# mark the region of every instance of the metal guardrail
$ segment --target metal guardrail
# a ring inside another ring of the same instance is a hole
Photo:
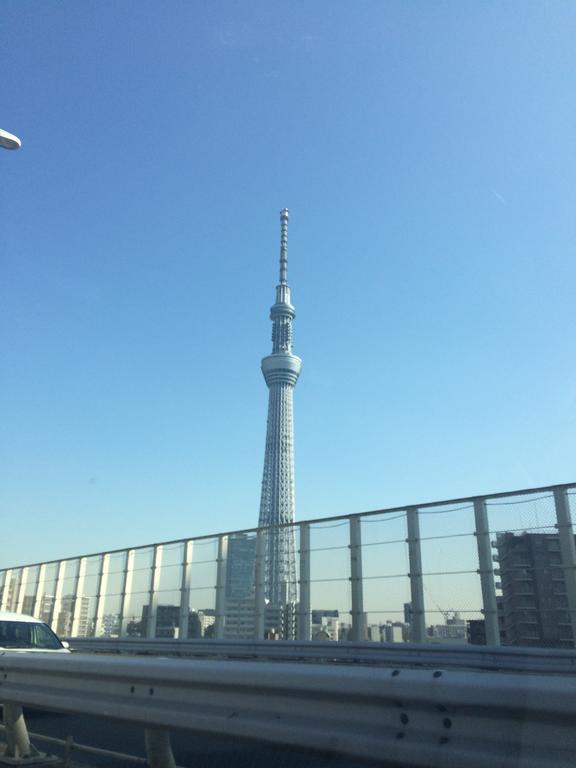
[[[447,670],[386,668],[343,665],[141,658],[7,653],[0,656],[0,701],[6,706],[30,706],[71,713],[99,716],[145,725],[149,734],[163,734],[174,728],[340,754],[382,763],[429,768],[456,766],[477,768],[573,768],[576,745],[576,679],[570,677]],[[168,749],[154,761],[157,766],[174,765]]]
[[[242,659],[246,660],[307,662],[311,663],[326,662],[399,667],[457,669],[488,671],[576,675],[576,650],[551,650],[530,648],[419,644],[349,643],[290,641],[232,641],[125,638],[68,638],[72,650],[86,653],[184,657],[202,659]]]

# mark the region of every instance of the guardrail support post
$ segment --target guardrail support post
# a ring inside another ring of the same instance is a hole
[[[218,539],[217,570],[215,604],[215,639],[222,639],[224,635],[225,614],[226,606],[226,596],[225,591],[228,548],[228,536],[220,535]]]
[[[6,729],[6,749],[4,757],[13,759],[17,764],[20,759],[38,757],[40,754],[36,748],[31,744],[23,714],[23,710],[21,705],[12,703],[3,703],[4,714],[3,716]]]
[[[310,525],[306,523],[299,524],[299,540],[300,544],[299,553],[299,562],[300,580],[298,618],[297,634],[298,640],[303,641],[311,640],[311,596],[310,573]]]
[[[153,639],[156,633],[158,591],[160,580],[160,572],[162,560],[163,546],[159,544],[154,546],[153,559],[151,568],[149,593],[148,610],[146,628],[146,638]]]
[[[266,529],[258,529],[256,537],[255,566],[255,602],[254,625],[254,640],[263,640],[265,629],[265,577],[266,533]]]
[[[500,635],[493,570],[489,523],[487,513],[486,502],[485,498],[475,498],[474,503],[475,528],[479,565],[478,572],[480,576],[483,602],[483,612],[485,625],[486,645],[500,646]]]
[[[358,516],[349,517],[350,537],[351,595],[352,637],[353,642],[359,642],[365,640],[365,618],[363,604],[362,563],[361,536],[361,521]]]
[[[145,742],[147,759],[149,768],[176,768],[176,764],[172,752],[169,732],[161,729],[149,728],[145,728]]]
[[[189,540],[184,543],[181,577],[180,602],[179,627],[179,639],[184,640],[188,638],[190,607],[190,593],[192,570],[193,540]]]
[[[411,507],[406,509],[407,531],[407,539],[410,571],[409,576],[410,580],[411,602],[411,642],[422,643],[426,642],[426,629],[423,584],[421,550],[419,520],[419,513],[417,507]]]
[[[554,488],[554,496],[557,520],[556,527],[558,531],[561,555],[562,566],[571,621],[574,642],[576,646],[576,548],[567,492],[567,488]]]

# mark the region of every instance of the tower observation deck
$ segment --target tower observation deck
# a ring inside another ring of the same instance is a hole
[[[295,545],[293,528],[277,527],[294,521],[295,511],[294,476],[293,391],[301,369],[301,359],[292,353],[292,324],[295,314],[287,281],[287,269],[288,257],[287,244],[289,212],[284,208],[281,212],[280,280],[276,288],[276,300],[270,311],[272,323],[272,353],[262,360],[262,371],[269,389],[269,400],[265,454],[259,521],[259,527],[269,528],[266,538],[265,571],[265,595],[270,604],[278,606],[297,601],[296,582]]]

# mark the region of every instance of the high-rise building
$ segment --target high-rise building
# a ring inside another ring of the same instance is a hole
[[[255,620],[255,554],[256,536],[240,533],[229,536],[228,545],[225,588],[225,615],[224,638],[229,639],[250,639],[254,638]]]
[[[294,530],[290,527],[278,527],[293,522],[295,518],[293,432],[293,393],[301,368],[301,359],[292,353],[292,324],[295,314],[287,281],[288,255],[287,251],[288,209],[282,209],[281,214],[280,278],[276,290],[276,300],[270,311],[272,323],[272,353],[262,360],[262,371],[269,389],[269,400],[266,441],[259,521],[259,527],[269,528],[266,538],[265,563],[265,596],[271,605],[278,606],[296,602],[297,595]]]
[[[254,535],[240,533],[229,536],[227,559],[225,589],[226,601],[254,599],[254,592],[255,548],[256,539]]]
[[[74,594],[69,594],[62,597],[58,616],[53,618],[53,624],[56,620],[56,632],[59,636],[66,637],[72,636],[75,610],[78,614],[76,618],[77,626],[76,635],[80,637],[88,635],[90,598],[83,596],[76,597]]]
[[[502,596],[501,630],[504,642],[509,645],[566,648],[574,648],[574,641],[570,618],[566,585],[561,558],[559,535],[551,533],[521,533],[505,532],[497,535],[495,544],[498,553],[500,584]]]

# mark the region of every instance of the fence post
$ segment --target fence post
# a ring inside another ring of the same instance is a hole
[[[426,639],[425,610],[424,601],[421,547],[419,520],[419,510],[415,507],[409,507],[406,511],[408,552],[409,556],[411,603],[411,641],[417,643],[424,643]]]
[[[96,596],[96,601],[94,621],[94,636],[98,636],[103,624],[103,613],[101,616],[101,611],[103,610],[104,602],[103,596],[105,596],[107,588],[110,555],[108,553],[100,555],[100,570],[98,576],[98,582]]]
[[[576,646],[576,549],[568,497],[566,488],[554,488],[554,496],[557,520],[556,527],[558,531],[563,571],[574,642]]]
[[[120,612],[118,620],[118,627],[119,637],[123,637],[123,627],[126,615],[129,599],[131,595],[132,589],[133,574],[135,554],[135,550],[132,549],[125,552],[124,567],[120,598]]]
[[[83,557],[79,562],[78,573],[76,578],[74,594],[74,606],[71,633],[71,637],[86,636],[88,628],[87,624],[88,614],[89,599],[83,595],[87,565],[87,558]],[[83,612],[83,601],[86,600],[87,606],[86,614],[84,617],[84,626],[82,627],[84,634],[79,634]]]
[[[500,632],[499,628],[495,586],[494,581],[492,556],[489,524],[485,498],[476,498],[474,501],[475,533],[477,544],[479,567],[476,571],[480,576],[485,626],[486,645],[500,646]]]
[[[352,640],[356,642],[365,640],[365,618],[363,604],[362,563],[361,536],[361,521],[359,517],[354,516],[349,518],[350,545],[351,595]]]
[[[300,586],[298,617],[298,640],[305,641],[311,640],[311,595],[310,572],[310,525],[302,522],[299,526],[299,539],[300,543],[299,556]]]
[[[156,636],[157,616],[157,611],[158,591],[160,579],[160,571],[162,560],[163,546],[159,544],[154,546],[153,560],[151,568],[150,579],[148,609],[146,631],[146,638],[152,639]]]
[[[217,570],[215,604],[215,639],[222,639],[224,634],[226,602],[226,596],[225,592],[228,548],[228,536],[220,535],[218,540]]]
[[[36,587],[33,606],[31,614],[37,618],[38,618],[38,613],[39,607],[45,584],[46,566],[45,564],[41,564],[39,567],[36,583]]]
[[[256,540],[255,563],[255,602],[254,625],[254,640],[260,640],[264,639],[265,625],[265,580],[266,530],[261,528],[257,530]]]
[[[62,598],[67,561],[59,561],[54,593],[54,601],[51,612],[50,621],[48,623],[55,632],[59,632],[58,627],[58,620],[61,609]]]
[[[8,601],[11,584],[13,576],[13,571],[14,570],[10,569],[5,572],[5,577],[4,586],[2,594],[2,599],[0,605],[0,610],[5,611],[9,609],[9,603]]]
[[[190,602],[190,593],[192,569],[193,543],[192,539],[184,542],[181,578],[180,601],[179,626],[179,639],[187,639],[189,626]]]
[[[20,602],[20,597],[22,593],[22,588],[26,567],[23,567],[16,570],[17,577],[15,581],[10,610],[17,612],[21,612],[17,609]]]

